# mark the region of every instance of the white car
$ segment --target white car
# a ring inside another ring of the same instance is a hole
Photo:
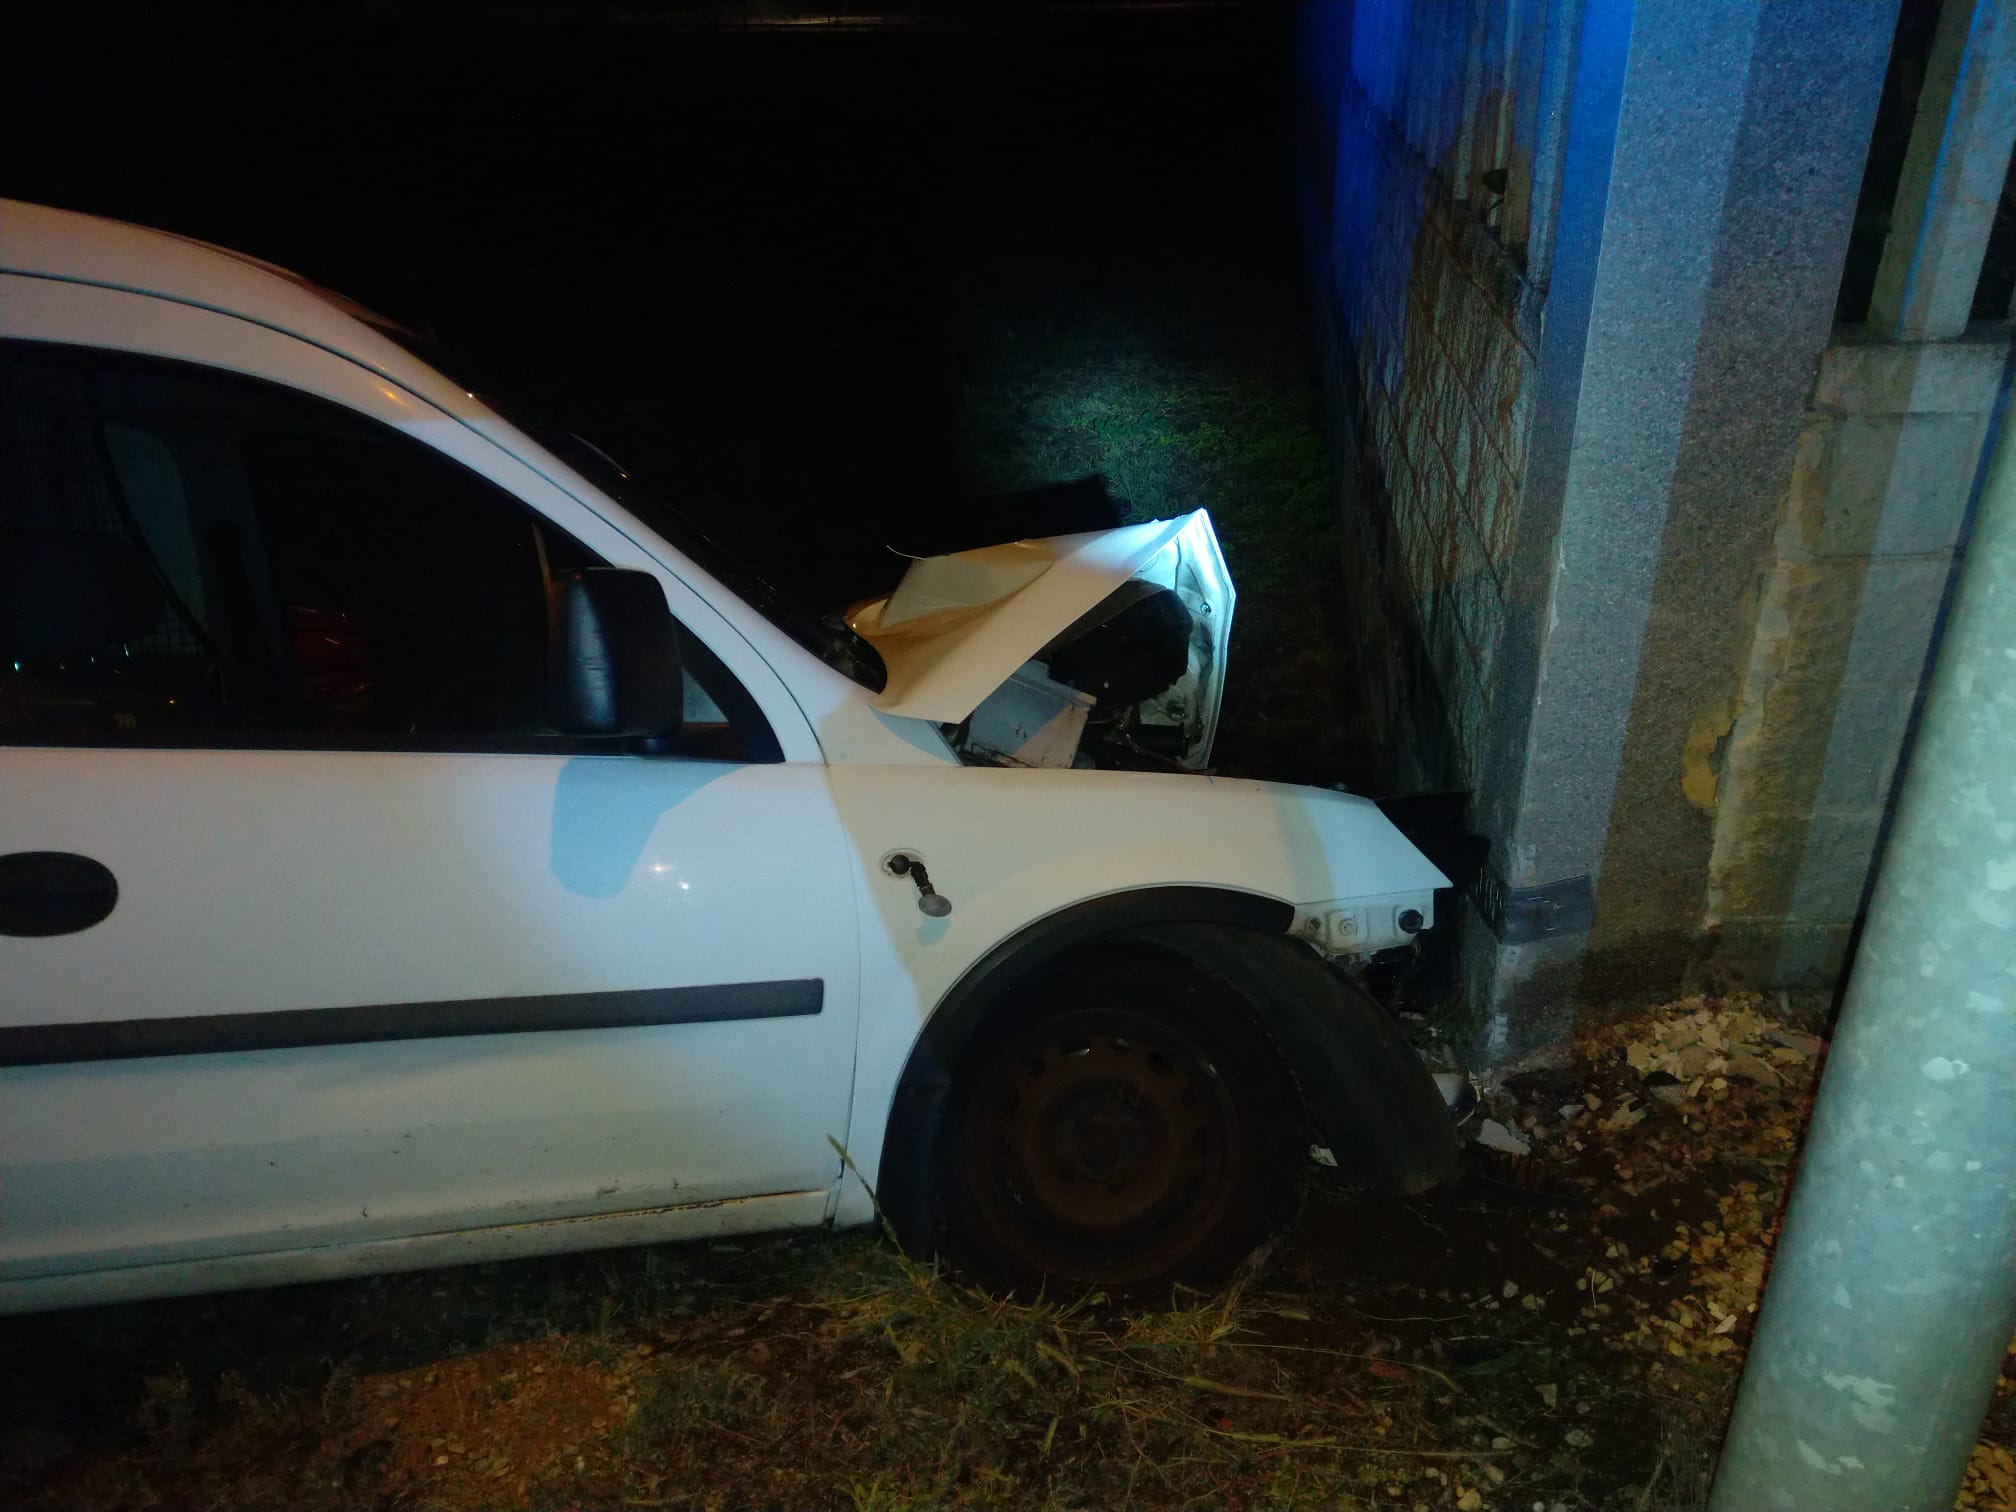
[[[1277,1221],[1314,1145],[1366,1180],[1417,1190],[1449,1172],[1458,1142],[1438,1088],[1391,1018],[1326,958],[1401,947],[1430,924],[1443,875],[1364,798],[1207,774],[1232,596],[1205,516],[956,554],[915,565],[894,594],[832,622],[800,614],[587,445],[460,386],[398,328],[282,269],[180,237],[48,208],[0,203],[0,1310],[24,1310],[748,1231],[870,1222],[871,1184],[905,1242],[999,1271],[1139,1286],[1225,1267]]]

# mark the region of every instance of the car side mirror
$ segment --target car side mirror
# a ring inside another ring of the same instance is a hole
[[[547,709],[550,722],[560,733],[585,736],[669,736],[677,733],[684,703],[678,631],[657,578],[646,571],[595,567],[555,574],[549,591]]]

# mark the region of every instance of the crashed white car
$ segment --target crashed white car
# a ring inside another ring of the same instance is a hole
[[[1442,874],[1363,798],[1206,774],[1225,666],[1233,593],[1205,515],[919,562],[892,595],[825,623],[798,613],[590,447],[459,385],[397,328],[283,270],[173,235],[0,201],[0,1309],[20,1310],[756,1230],[869,1222],[872,1184],[905,1242],[995,1271],[1144,1287],[1225,1267],[1276,1222],[1313,1145],[1365,1180],[1417,1190],[1449,1171],[1457,1143],[1442,1097],[1391,1019],[1334,960],[1403,946],[1430,924]]]

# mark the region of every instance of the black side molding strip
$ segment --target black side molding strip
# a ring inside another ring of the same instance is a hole
[[[670,1025],[816,1015],[823,1010],[823,980],[807,979],[668,988],[273,1011],[0,1028],[0,1067],[268,1050],[453,1037]]]

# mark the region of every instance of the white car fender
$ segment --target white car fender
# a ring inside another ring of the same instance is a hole
[[[1136,890],[1199,887],[1283,903],[1282,924],[1320,943],[1321,922],[1342,911],[1386,920],[1387,936],[1366,936],[1366,946],[1405,941],[1394,919],[1414,910],[1421,928],[1433,922],[1433,892],[1448,882],[1369,800],[1347,794],[1250,780],[1118,772],[972,768],[836,767],[830,773],[844,826],[854,844],[862,902],[862,1016],[848,1154],[869,1180],[880,1167],[884,1131],[900,1077],[925,1022],[975,964],[1032,924],[1076,905]],[[940,918],[923,912],[915,877],[890,871],[886,862],[897,853],[925,862],[932,888],[952,905]],[[849,1181],[836,1216],[843,1223],[870,1217],[866,1193]]]

